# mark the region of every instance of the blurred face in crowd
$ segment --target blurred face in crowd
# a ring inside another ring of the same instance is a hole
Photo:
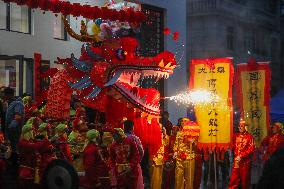
[[[239,124],[238,128],[240,133],[242,133],[246,131],[246,127],[245,129],[246,125],[247,124],[243,121],[242,120]]]
[[[123,138],[122,137],[119,133],[115,132],[113,135],[113,139],[118,143],[121,143]]]
[[[279,132],[280,131],[280,127],[282,126],[278,125],[278,123],[274,123],[272,126],[272,133],[275,134]]]
[[[187,124],[188,120],[186,119],[182,119],[180,123],[181,125],[181,127],[183,127]]]

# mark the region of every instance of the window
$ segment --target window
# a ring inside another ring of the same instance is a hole
[[[8,87],[8,86],[14,89],[16,93],[16,95],[19,95],[19,60],[15,59],[8,59],[4,60],[0,60],[0,86],[4,86]]]
[[[7,7],[6,3],[5,3],[2,1],[0,1],[0,29],[6,29],[7,23]]]
[[[234,32],[234,28],[232,27],[227,27],[227,49],[230,50],[234,50],[234,41],[235,43],[234,34],[235,36]]]
[[[13,31],[22,33],[26,33],[30,34],[31,32],[31,9],[26,6],[19,6],[13,3],[5,3],[1,1],[0,4],[0,29],[4,29],[9,31]]]
[[[19,6],[15,4],[11,3],[10,6],[10,29],[11,31],[15,31],[23,33],[31,33],[30,30],[30,10],[28,7],[24,6]]]
[[[64,40],[67,41],[67,32],[64,27],[64,25],[61,18],[61,15],[54,15],[53,26],[54,26],[53,29],[53,37],[56,39]],[[69,22],[69,15],[67,18]]]

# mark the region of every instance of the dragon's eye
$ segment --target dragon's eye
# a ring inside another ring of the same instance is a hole
[[[121,49],[117,49],[116,54],[116,55],[119,60],[125,60],[125,59],[127,55],[127,51],[124,50],[120,48]]]

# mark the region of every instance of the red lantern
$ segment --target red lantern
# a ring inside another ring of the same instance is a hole
[[[173,35],[173,40],[176,40],[174,41],[178,40],[179,36],[179,32],[174,32]]]
[[[28,7],[32,8],[36,8],[40,5],[39,4],[38,0],[28,0],[26,4],[27,4]]]
[[[51,5],[52,5],[50,1],[44,0],[39,0],[39,8],[40,8],[45,11],[48,11]]]

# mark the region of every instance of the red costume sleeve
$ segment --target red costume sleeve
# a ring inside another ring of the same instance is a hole
[[[243,150],[239,153],[241,154],[239,155],[241,159],[247,158],[249,156],[254,153],[255,148],[253,136],[249,134],[248,134],[244,137],[246,137],[246,141],[247,143],[245,149],[247,150]]]
[[[84,167],[86,175],[86,176],[92,184],[97,184],[99,181],[98,173],[97,168],[99,163],[99,156],[98,149],[94,144],[90,144],[85,148],[84,153]]]
[[[64,155],[67,160],[71,162],[72,160],[72,156],[70,151],[70,147],[68,143],[67,144],[67,139],[63,138],[60,138],[59,141],[60,142],[59,146],[61,151]]]
[[[139,152],[137,146],[133,140],[129,140],[130,150],[130,160],[129,162],[132,169],[135,169],[137,166],[140,160]]]
[[[20,140],[20,141],[18,145],[19,148],[21,148],[33,150],[39,150],[37,149],[41,148],[41,144],[39,143],[34,143],[24,139]]]
[[[72,160],[72,156],[70,150],[70,148],[68,144],[63,144],[62,150],[64,154],[67,159],[67,160],[71,162]]]

